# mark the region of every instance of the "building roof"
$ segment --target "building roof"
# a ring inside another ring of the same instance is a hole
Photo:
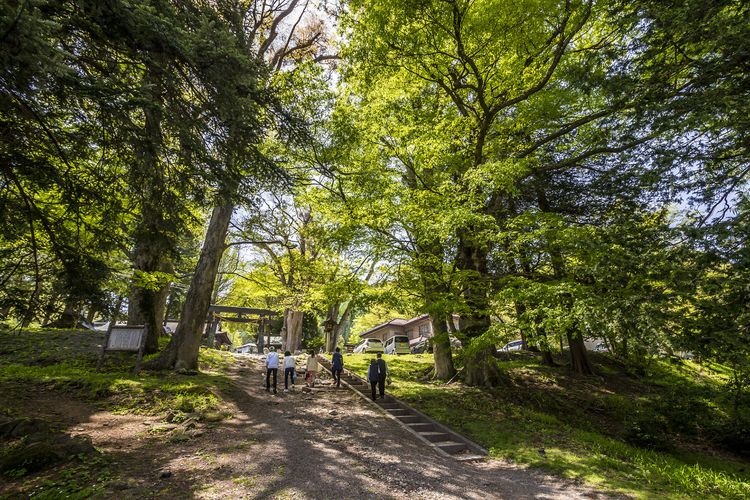
[[[401,318],[397,318],[384,323],[378,325],[364,332],[359,336],[362,338],[367,338],[367,336],[379,330],[389,326],[399,326],[404,327],[410,324],[428,317],[430,316],[427,314],[422,314],[422,315],[406,320]]]

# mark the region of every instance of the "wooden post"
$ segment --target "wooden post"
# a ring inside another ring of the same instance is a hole
[[[260,316],[258,324],[258,328],[257,343],[258,353],[262,353],[264,348],[264,316]]]
[[[110,321],[105,336],[101,351],[99,355],[99,359],[98,359],[96,371],[99,371],[103,362],[104,357],[105,353],[113,327],[115,323],[115,317],[113,316]]]
[[[143,331],[140,344],[139,349],[137,356],[135,368],[135,373],[137,376],[140,370],[140,365],[144,354],[148,332],[148,325],[143,326]]]
[[[212,315],[212,319],[209,331],[207,337],[207,346],[213,348],[215,341],[215,336],[217,329],[219,320],[215,314]]]

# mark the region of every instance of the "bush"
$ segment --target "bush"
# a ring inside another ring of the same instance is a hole
[[[731,451],[745,458],[750,458],[750,422],[746,421],[734,422],[730,427],[725,427],[720,437],[721,444]]]
[[[625,441],[631,445],[650,450],[661,451],[669,450],[672,446],[668,436],[669,434],[669,421],[662,415],[637,409],[625,423],[624,434]]]

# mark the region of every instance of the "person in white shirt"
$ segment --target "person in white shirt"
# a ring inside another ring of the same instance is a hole
[[[266,391],[268,392],[270,389],[270,377],[273,373],[273,393],[276,394],[277,392],[277,375],[279,364],[279,356],[274,347],[270,347],[268,355],[266,357]]]
[[[294,357],[291,352],[287,350],[284,354],[283,363],[284,369],[285,387],[284,391],[288,391],[289,387],[289,380],[291,377],[292,386],[296,385],[295,384],[295,373],[296,361]]]

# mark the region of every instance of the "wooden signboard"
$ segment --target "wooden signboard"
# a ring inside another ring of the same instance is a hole
[[[139,373],[140,365],[144,351],[147,332],[147,327],[144,325],[139,326],[127,325],[114,325],[114,320],[112,320],[106,334],[104,342],[97,366],[97,371],[101,367],[106,351],[116,351],[137,352],[137,356],[135,368],[135,373]]]
[[[145,337],[145,327],[141,326],[116,326],[111,329],[107,344],[106,350],[111,351],[131,351],[136,352],[140,350],[140,347]]]

